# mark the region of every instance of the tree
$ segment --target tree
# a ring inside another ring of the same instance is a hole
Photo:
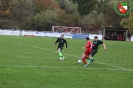
[[[72,1],[68,0],[57,0],[57,2],[58,2],[61,9],[66,11],[67,14],[71,14],[76,13],[74,14],[78,13],[77,8],[78,10],[78,6],[77,3],[73,3]]]
[[[80,24],[82,24],[84,29],[85,29],[86,32],[92,32],[96,33],[98,29],[104,25],[105,25],[104,15],[102,13],[100,14],[99,15],[97,11],[93,11],[91,12],[90,13],[90,14],[83,16],[80,22]]]
[[[71,14],[67,14],[66,13],[62,14],[59,18],[59,21],[60,25],[71,26],[79,26],[79,22],[81,18],[79,14],[73,14],[75,13]]]
[[[35,13],[40,13],[41,11],[45,11],[49,9],[53,10],[57,9],[61,9],[60,8],[58,4],[55,0],[36,0],[34,1],[35,5],[35,9],[34,7]]]
[[[34,18],[35,26],[36,30],[43,31],[47,31],[45,30],[50,31],[51,31],[52,26],[54,25],[54,26],[58,25],[58,16],[56,12],[57,11],[50,10],[46,10],[48,11],[41,11],[41,12],[36,14],[36,16],[34,16]]]
[[[101,13],[105,14],[108,10],[108,6],[110,6],[110,0],[105,0],[107,1],[103,0],[98,0],[98,2],[95,6],[95,10],[99,12],[97,13]]]
[[[121,27],[128,29],[133,35],[133,12],[131,12],[129,16],[130,17],[124,18],[122,19],[120,23]]]
[[[10,22],[12,13],[11,12],[12,7],[16,5],[16,1],[14,0],[0,0],[0,28],[13,28],[13,23],[15,22]]]
[[[72,0],[73,2],[78,3],[78,11],[81,16],[89,14],[89,13],[95,9],[95,5],[97,4],[97,0]]]
[[[34,17],[33,15],[29,15],[24,21],[22,25],[21,29],[26,30],[36,30],[35,26]]]
[[[129,21],[129,31],[133,33],[133,11],[131,14],[130,12]]]
[[[11,11],[12,11],[12,19],[17,22],[16,25],[17,28],[21,29],[25,29],[26,20],[30,18],[29,17],[29,16],[34,15],[34,11],[33,6],[34,5],[32,0],[17,0],[17,4],[13,7]],[[32,20],[34,19],[29,19],[31,20]]]
[[[11,11],[10,11],[12,7],[16,4],[16,1],[14,0],[0,0],[0,16],[7,16],[11,15]]]
[[[114,7],[110,4],[109,3],[107,9],[106,13],[104,13],[106,25],[104,26],[109,27],[121,27],[120,24],[120,22],[123,17],[117,14],[112,7]]]
[[[128,18],[123,18],[120,23],[121,27],[126,28],[127,29],[129,24],[129,20],[126,19]]]

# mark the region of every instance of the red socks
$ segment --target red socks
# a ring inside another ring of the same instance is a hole
[[[83,63],[86,64],[87,64],[86,59],[84,58],[82,58]]]

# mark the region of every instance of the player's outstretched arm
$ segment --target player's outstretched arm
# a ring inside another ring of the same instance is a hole
[[[107,50],[106,45],[103,43],[104,50]]]
[[[84,49],[85,49],[85,47],[81,48]]]
[[[54,45],[59,41],[59,37],[54,44],[52,45]]]

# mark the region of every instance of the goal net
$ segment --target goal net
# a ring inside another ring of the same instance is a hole
[[[52,32],[65,33],[72,33],[70,34],[77,33],[81,33],[81,27],[72,27],[60,26],[52,26]]]

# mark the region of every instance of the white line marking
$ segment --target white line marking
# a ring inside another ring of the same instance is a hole
[[[19,44],[25,46],[36,48],[42,50],[44,50],[52,52],[57,52],[52,50],[42,48],[35,46],[31,46],[21,43],[17,42],[7,41],[0,39],[2,41],[12,43]],[[123,67],[118,66],[105,63],[97,61],[94,61],[100,64],[102,64],[106,65],[120,69],[128,71],[133,71],[132,69],[128,69]],[[77,56],[64,53],[63,54],[65,55],[77,58],[82,58]]]
[[[0,67],[4,67],[17,68],[42,68],[55,69],[65,69],[63,68],[68,69],[83,69],[83,67],[62,67],[48,66],[26,66],[14,65],[15,66],[11,65],[0,65]],[[117,69],[103,68],[90,68],[84,67],[85,69],[92,70],[108,70],[121,71],[128,71],[125,69]],[[132,72],[132,71],[131,70],[131,72]]]

